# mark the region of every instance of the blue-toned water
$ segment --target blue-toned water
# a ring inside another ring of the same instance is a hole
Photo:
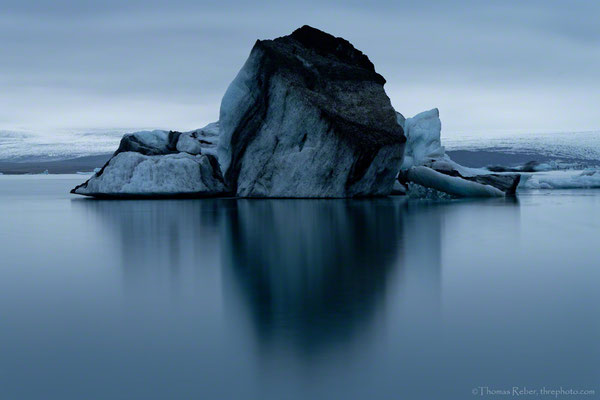
[[[0,185],[0,399],[465,399],[481,397],[506,398],[489,390],[536,389],[595,390],[595,395],[561,397],[586,399],[600,397],[600,191],[535,192],[522,194],[518,200],[461,201],[434,203],[393,198],[370,200],[242,200],[228,199],[141,201],[99,201],[73,197],[66,192],[84,178],[80,176],[1,176]]]

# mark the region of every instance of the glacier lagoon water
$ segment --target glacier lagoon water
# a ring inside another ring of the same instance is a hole
[[[364,398],[461,399],[480,397],[478,390],[510,390],[514,387],[593,390],[600,395],[600,191],[531,192],[512,200],[460,201],[439,203],[410,201],[399,198],[367,200],[229,200],[97,201],[73,197],[66,193],[82,176],[2,176],[0,182],[0,398],[120,399],[151,398],[252,399]]]

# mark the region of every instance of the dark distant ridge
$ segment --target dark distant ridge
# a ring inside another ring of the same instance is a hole
[[[42,173],[47,170],[51,174],[66,174],[80,172],[89,172],[101,167],[109,160],[112,154],[87,156],[64,160],[54,161],[30,162],[18,162],[0,161],[0,173],[7,174],[37,174]]]

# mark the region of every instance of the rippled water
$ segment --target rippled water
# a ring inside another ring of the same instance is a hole
[[[526,193],[517,200],[459,201],[442,203],[408,202],[401,198],[366,200],[245,200],[228,199],[141,201],[97,201],[72,197],[66,193],[82,177],[48,176],[0,176],[0,398],[14,399],[167,399],[325,399],[346,398],[469,399],[474,388],[506,389],[515,386],[600,390],[600,251],[600,191],[542,192]]]

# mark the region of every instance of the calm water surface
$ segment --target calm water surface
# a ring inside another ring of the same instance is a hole
[[[519,387],[591,389],[600,397],[600,191],[538,192],[522,195],[516,200],[468,201],[429,203],[394,198],[371,200],[234,200],[99,201],[73,197],[66,192],[83,178],[79,176],[0,176],[0,399],[370,399],[471,399],[473,389],[484,385],[495,390]]]

